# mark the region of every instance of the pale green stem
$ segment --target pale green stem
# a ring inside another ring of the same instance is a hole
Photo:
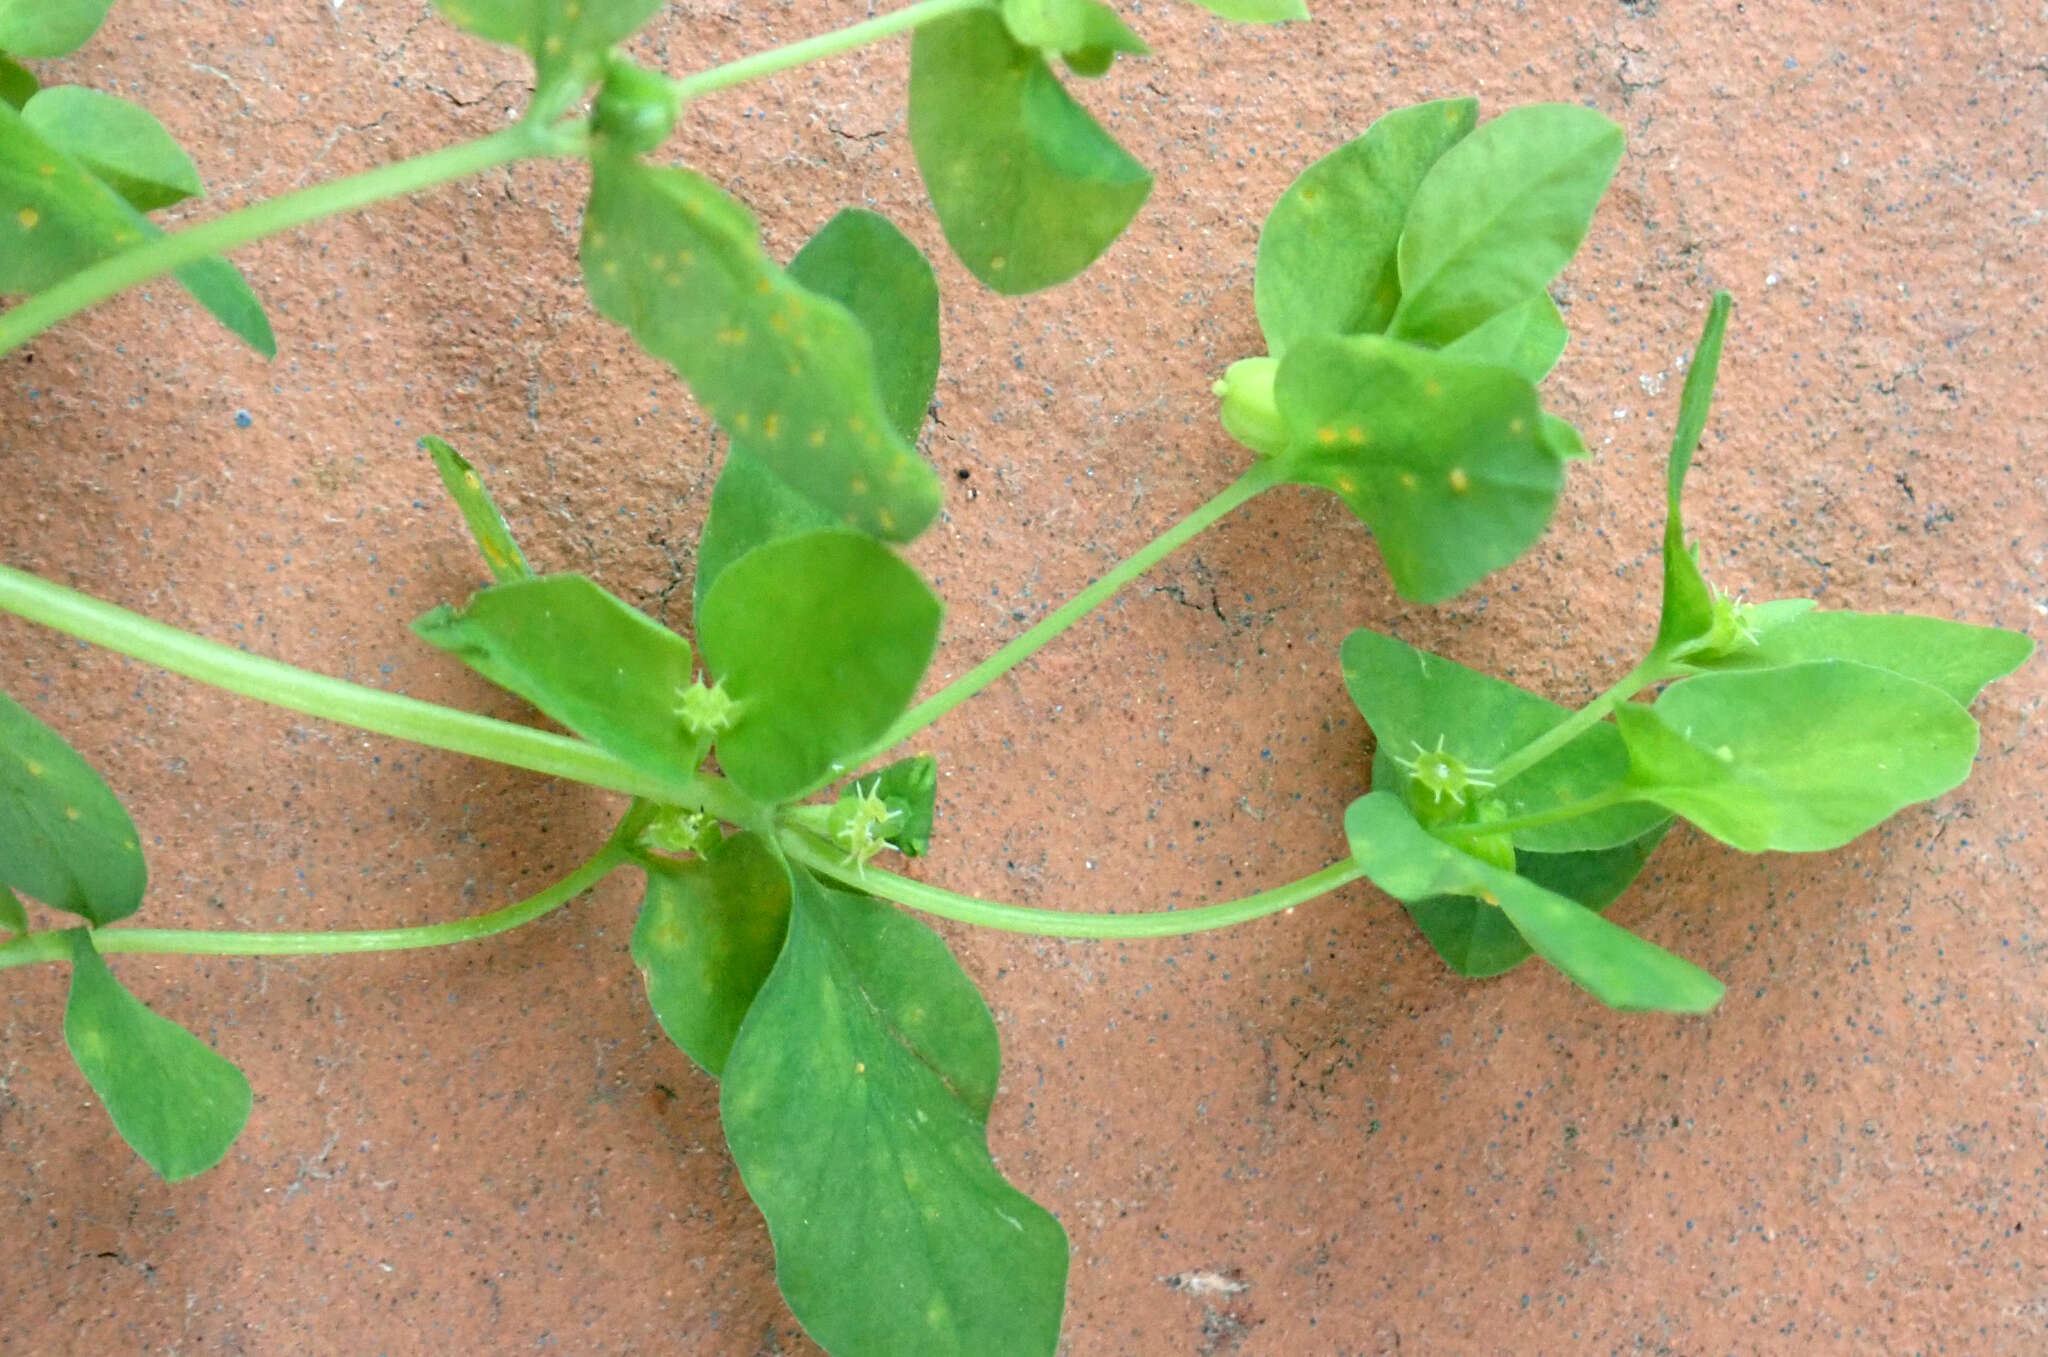
[[[0,316],[0,354],[5,354],[65,319],[150,278],[277,233],[524,158],[580,152],[585,141],[580,125],[547,127],[524,121],[490,135],[256,203],[114,255],[64,278]]]
[[[819,875],[925,913],[963,923],[1012,932],[1064,938],[1121,939],[1172,937],[1230,927],[1290,909],[1365,876],[1362,868],[1348,858],[1312,874],[1264,892],[1229,902],[1183,910],[1159,910],[1133,914],[1087,914],[1016,906],[963,895],[871,867],[857,868],[846,863],[844,856],[797,831],[785,831],[781,840],[790,857]]]
[[[913,736],[1017,666],[1145,572],[1231,512],[1278,482],[1272,463],[1262,460],[1229,486],[979,664],[901,716],[866,754],[846,766],[853,767]]]
[[[760,818],[757,809],[722,782],[681,769],[667,777],[644,771],[587,742],[331,678],[208,640],[21,571],[0,564],[0,609],[181,675],[277,706],[369,731],[660,802],[705,811],[728,820],[751,824]]]
[[[545,915],[585,893],[628,858],[628,849],[615,840],[559,882],[514,904],[492,912],[438,924],[375,930],[320,932],[242,932],[112,927],[93,931],[93,946],[103,954],[125,953],[232,956],[342,954],[427,948],[471,941],[510,931]],[[14,939],[0,948],[0,969],[69,957],[61,931],[43,931]]]
[[[1497,786],[1506,786],[1511,780],[1559,750],[1605,718],[1617,706],[1644,689],[1676,674],[1661,658],[1654,655],[1644,660],[1613,685],[1565,720],[1515,752],[1497,766],[1487,770],[1486,775]]]
[[[835,55],[915,29],[922,24],[970,10],[990,8],[991,0],[923,0],[917,4],[840,29],[724,64],[674,82],[672,88],[681,98],[688,100]]]
[[[1576,819],[1637,798],[1618,788],[1581,802],[1557,805],[1548,810],[1510,819],[1487,822],[1462,822],[1433,829],[1429,831],[1438,838],[1451,841],[1463,841],[1501,834],[1509,834]]]

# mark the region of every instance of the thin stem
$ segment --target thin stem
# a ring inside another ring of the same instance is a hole
[[[1676,673],[1661,657],[1653,655],[1646,658],[1613,685],[1565,720],[1512,754],[1487,774],[1495,785],[1504,787],[1514,778],[1565,746],[1603,719],[1617,706],[1645,688],[1672,676]]]
[[[21,571],[0,564],[0,609],[193,679],[277,706],[373,732],[748,823],[759,818],[757,809],[722,782],[679,769],[673,777],[642,770],[587,742],[335,679],[211,641]]]
[[[545,915],[585,893],[628,858],[626,848],[615,840],[556,884],[500,910],[438,924],[376,930],[321,932],[223,932],[174,929],[114,928],[94,930],[93,941],[98,952],[230,956],[283,955],[321,955],[417,949],[471,941],[510,931]],[[62,959],[68,954],[60,932],[42,931],[15,939],[0,948],[0,969]]]
[[[742,58],[676,81],[671,88],[684,100],[693,99],[814,61],[826,58],[914,29],[925,23],[965,11],[989,7],[990,0],[923,0],[906,8],[781,47]]]
[[[585,143],[580,125],[549,127],[523,121],[488,136],[262,201],[114,255],[61,280],[0,316],[0,354],[5,354],[74,314],[160,274],[292,228],[527,157],[561,155],[579,151]]]
[[[1065,938],[1121,939],[1171,937],[1229,927],[1290,909],[1363,877],[1365,871],[1350,859],[1336,862],[1310,875],[1257,894],[1230,902],[1184,910],[1158,910],[1132,914],[1084,914],[1011,905],[956,893],[875,868],[856,868],[845,864],[843,857],[799,832],[788,831],[780,839],[790,857],[816,873],[863,892],[889,899],[919,911],[963,923],[1013,932]]]
[[[1277,482],[1270,461],[1260,460],[1240,478],[969,671],[904,714],[858,762],[910,738],[1017,666],[1127,585],[1209,527]]]
[[[1581,802],[1556,805],[1548,810],[1491,822],[1464,822],[1439,827],[1430,831],[1439,838],[1455,841],[1462,841],[1502,834],[1509,834],[1579,818],[1621,803],[1636,799],[1624,790],[1616,789]]]

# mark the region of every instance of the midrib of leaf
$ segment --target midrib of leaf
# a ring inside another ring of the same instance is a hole
[[[840,945],[836,936],[828,929],[826,933],[836,961],[880,1027],[901,1047],[933,1074],[961,1107],[972,1113],[972,1108],[952,1079],[923,1053],[917,1043],[910,1039],[889,1018],[885,1009],[874,1000],[860,977],[859,969]],[[977,1115],[973,1118],[985,1125],[985,1119]]]

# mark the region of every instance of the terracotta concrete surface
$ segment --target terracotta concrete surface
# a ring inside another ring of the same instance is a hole
[[[1524,561],[1439,609],[1397,601],[1364,530],[1327,495],[1288,489],[1256,501],[927,737],[942,765],[940,839],[916,875],[979,895],[1073,910],[1199,904],[1296,877],[1345,852],[1337,817],[1364,784],[1371,745],[1337,678],[1335,646],[1366,623],[1573,701],[1620,673],[1654,625],[1663,453],[1683,365],[1711,288],[1737,294],[1717,414],[1694,472],[1688,511],[1714,578],[1751,596],[1936,613],[2042,633],[2048,612],[2043,211],[2048,208],[2048,21],[2037,4],[1554,0],[1414,6],[1315,0],[1312,23],[1239,29],[1186,4],[1128,9],[1157,52],[1080,91],[1159,179],[1133,230],[1078,282],[1020,301],[991,296],[945,254],[905,137],[901,42],[716,96],[687,112],[668,151],[733,186],[784,257],[841,204],[886,212],[935,258],[947,352],[925,450],[948,484],[947,515],[912,551],[950,604],[935,683],[972,663],[1231,479],[1245,458],[1215,423],[1209,381],[1258,344],[1249,284],[1258,222],[1293,174],[1392,106],[1439,95],[1584,101],[1622,122],[1631,146],[1584,252],[1556,289],[1575,336],[1548,396],[1590,439],[1552,531]],[[1536,965],[1483,984],[1450,975],[1395,906],[1366,886],[1237,931],[1172,942],[1073,944],[946,928],[998,1017],[1006,1060],[991,1136],[1005,1171],[1064,1220],[1075,1250],[1064,1351],[1070,1354],[2048,1353],[2044,664],[2037,661],[1982,700],[1983,756],[1970,784],[1830,855],[1747,857],[1677,832],[1616,916],[1728,981],[1720,1012],[1691,1020],[1609,1014]],[[166,1187],[119,1142],[62,1048],[60,967],[0,975],[0,1351],[47,1353],[813,1352],[776,1296],[768,1238],[721,1147],[713,1087],[658,1031],[626,953],[635,901],[624,877],[534,927],[461,949],[347,959],[116,958],[121,978],[249,1071],[256,1111],[221,1168]],[[408,634],[410,618],[483,582],[416,437],[446,434],[488,475],[537,565],[585,571],[679,627],[718,449],[680,383],[589,310],[574,262],[581,170],[524,165],[262,242],[237,257],[269,304],[281,353],[260,362],[161,282],[70,322],[0,364],[0,558],[210,636],[353,680],[513,717],[524,709]],[[0,685],[77,743],[132,806],[153,866],[143,923],[210,928],[347,928],[454,918],[533,890],[601,840],[615,799],[274,711],[0,618]],[[144,102],[191,148],[214,194],[186,220],[491,130],[525,94],[523,62],[457,34],[415,0],[125,0],[85,51],[44,71]],[[634,48],[677,74],[862,17],[862,4],[675,4]]]

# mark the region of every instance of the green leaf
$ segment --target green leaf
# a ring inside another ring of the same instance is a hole
[[[596,155],[581,248],[586,288],[599,311],[629,329],[644,349],[674,366],[734,440],[818,508],[852,527],[891,540],[908,541],[932,520],[942,504],[939,483],[892,422],[877,376],[874,348],[860,321],[839,303],[802,287],[764,255],[751,214],[706,179],[689,171],[650,167],[621,155]]]
[[[1069,1249],[1059,1222],[1002,1178],[986,1149],[986,1120],[999,1075],[998,1035],[984,1003],[937,935],[920,923],[872,899],[827,889],[798,873],[787,943],[745,1021],[726,1067],[720,1104],[726,1135],[747,1190],[769,1222],[782,1294],[811,1337],[831,1353],[896,1357],[1050,1357],[1058,1343]]]
[[[165,1180],[176,1181],[204,1172],[222,1159],[246,1123],[252,1104],[251,1088],[242,1072],[179,1025],[152,1012],[117,981],[97,951],[86,928],[65,931],[73,966],[64,1022],[65,1040],[74,1060],[106,1108],[119,1134]]]
[[[1107,72],[1117,54],[1150,55],[1149,46],[1102,0],[1002,0],[1000,11],[1010,35],[1021,45],[1062,57],[1077,74],[1094,78]]]
[[[747,552],[770,541],[836,525],[830,515],[799,494],[743,448],[732,447],[715,485],[695,558],[694,613],[701,616],[705,597],[721,571]]]
[[[1530,104],[1504,112],[1448,150],[1423,180],[1408,211],[1399,247],[1400,302],[1388,328],[1392,336],[1442,345],[1459,338],[1489,318],[1547,288],[1576,252],[1622,153],[1625,139],[1619,127],[1598,113],[1574,104]]]
[[[28,295],[117,252],[163,237],[163,233],[73,157],[47,143],[13,107],[0,102],[0,295]],[[173,276],[235,334],[267,358],[275,355],[275,341],[260,303],[234,266],[217,256],[178,268]]]
[[[1671,685],[1652,707],[1626,703],[1615,713],[1632,762],[1631,783],[1644,799],[1657,801],[1712,835],[1745,851],[1818,851],[1844,845],[1906,806],[1942,795],[1967,778],[1978,742],[1977,726],[1966,711],[1941,689],[1889,671],[1841,660],[1823,660],[1770,669],[1706,674]]]
[[[532,577],[533,573],[497,505],[473,467],[444,440],[432,435],[419,439],[419,446],[430,453],[445,487],[465,519],[494,579],[501,583]]]
[[[1586,458],[1590,453],[1578,429],[1562,418],[1546,412],[1542,415],[1539,432],[1542,442],[1561,462]]]
[[[89,171],[144,213],[205,192],[195,164],[166,129],[148,111],[110,94],[80,86],[60,86],[42,90],[21,109],[24,120],[50,144],[71,154]]]
[[[1705,971],[1607,921],[1597,912],[1462,852],[1425,832],[1394,793],[1374,792],[1351,803],[1344,823],[1355,859],[1381,890],[1406,903],[1444,894],[1470,895],[1489,908],[1496,906],[1535,952],[1603,1003],[1617,1009],[1704,1013],[1717,1005],[1724,987]]]
[[[732,781],[761,801],[778,802],[797,794],[878,738],[908,705],[934,650],[941,614],[939,602],[915,571],[881,544],[858,534],[828,529],[770,541],[722,569],[709,591],[696,621],[705,664],[742,708],[733,726],[717,740],[719,762]]]
[[[19,110],[39,91],[39,83],[32,72],[7,56],[4,52],[0,52],[0,100]]]
[[[17,934],[25,934],[30,930],[24,905],[17,895],[6,884],[0,884],[0,927]]]
[[[1082,272],[1123,230],[1149,195],[1153,178],[1067,93],[1036,51],[1015,43],[994,10],[973,10],[920,26],[913,41],[909,125],[916,158],[948,243],[975,276],[997,292],[1016,296],[1060,283]]]
[[[1500,910],[1469,895],[1431,895],[1404,906],[1440,956],[1455,972],[1470,979],[1500,975],[1533,955],[1531,947]],[[1587,908],[1602,912],[1635,880],[1671,825],[1668,818],[1639,838],[1607,849],[1565,853],[1516,852],[1516,874],[1541,887]]]
[[[1225,19],[1237,22],[1268,23],[1308,19],[1309,13],[1303,0],[1195,0],[1199,5]]]
[[[1444,152],[1470,133],[1477,119],[1478,101],[1467,98],[1417,104],[1381,116],[1365,133],[1314,163],[1291,184],[1269,213],[1259,236],[1254,282],[1255,309],[1270,353],[1278,358],[1303,337],[1320,334],[1339,335],[1382,332],[1401,298],[1397,254],[1403,223],[1418,186]]]
[[[146,887],[146,870],[133,821],[96,771],[49,727],[0,692],[0,881],[45,903],[103,925],[134,914]]]
[[[1694,666],[1717,669],[1771,668],[1817,660],[1840,659],[1888,670],[1936,687],[1966,708],[1989,683],[2014,671],[2033,653],[2034,642],[2022,633],[1915,615],[1875,614],[1846,611],[1805,611],[1778,625],[1759,629],[1758,641],[1713,658],[1688,660]]]
[[[1708,641],[1715,627],[1715,600],[1685,539],[1681,508],[1682,488],[1710,411],[1732,298],[1726,291],[1715,293],[1684,384],[1667,470],[1667,518],[1663,546],[1663,598],[1654,652],[1676,658]]]
[[[1554,368],[1568,341],[1568,330],[1552,298],[1541,291],[1525,301],[1503,310],[1444,347],[1442,352],[1463,359],[1507,368],[1534,385],[1541,382]],[[1578,445],[1577,455],[1583,455],[1583,444]]]
[[[666,777],[690,772],[703,757],[703,746],[687,734],[676,710],[677,697],[694,679],[690,643],[579,574],[555,574],[510,581],[481,590],[460,610],[443,605],[418,619],[412,629],[427,642],[451,653],[486,678],[520,696],[565,727],[643,771]]]
[[[689,861],[647,864],[647,889],[631,943],[631,955],[647,987],[650,1005],[668,1037],[712,1077],[721,1076],[741,1023],[782,951],[790,908],[790,874],[771,848],[755,833],[740,833],[726,839],[704,857]]]
[[[933,828],[937,770],[936,760],[929,754],[910,757],[893,762],[869,777],[856,780],[842,792],[841,801],[865,793],[879,798],[897,815],[884,836],[888,843],[906,856],[915,857],[927,853]]]
[[[47,59],[67,55],[85,44],[101,26],[111,5],[111,0],[0,0],[0,51],[31,59]]]
[[[1288,427],[1291,445],[1275,462],[1285,480],[1333,489],[1376,534],[1391,578],[1403,597],[1428,604],[1446,599],[1519,556],[1546,528],[1562,486],[1562,466],[1538,436],[1540,414],[1533,387],[1506,369],[1475,364],[1376,336],[1310,336],[1291,348],[1275,379],[1275,399]]]
[[[1409,780],[1393,759],[1442,748],[1482,775],[1569,717],[1570,712],[1519,687],[1370,630],[1360,629],[1348,635],[1341,650],[1342,673],[1349,693],[1376,736],[1381,757],[1375,759],[1373,785],[1407,792]],[[1610,794],[1623,784],[1629,772],[1628,753],[1617,730],[1602,722],[1504,785],[1484,791],[1474,800],[1494,803],[1503,818],[1520,818]],[[1611,806],[1579,818],[1515,832],[1517,849],[1550,854],[1611,848],[1635,840],[1669,817],[1661,808],[1641,802]]]
[[[435,7],[456,26],[491,41],[523,49],[535,63],[538,87],[545,87],[558,78],[576,78],[586,83],[595,75],[607,50],[639,29],[662,5],[664,0],[434,0]]]
[[[862,209],[844,209],[834,216],[791,260],[787,275],[806,290],[841,304],[854,316],[871,341],[878,389],[889,421],[905,440],[914,440],[925,423],[940,364],[939,294],[932,268],[919,249],[884,216]]]

